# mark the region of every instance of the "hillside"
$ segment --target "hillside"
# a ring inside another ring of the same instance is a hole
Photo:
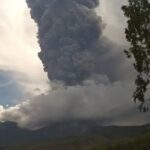
[[[98,121],[69,121],[67,122],[62,122],[50,124],[49,126],[42,128],[38,130],[30,130],[19,128],[16,124],[11,122],[3,123],[0,124],[0,145],[9,145],[17,143],[24,143],[31,142],[44,141],[48,139],[53,139],[69,137],[75,136],[86,135],[99,135],[103,138],[109,138],[107,139],[118,138],[131,137],[140,135],[145,133],[150,132],[150,125],[140,126],[130,126],[126,127],[112,126],[101,126]]]
[[[67,138],[58,139],[54,140],[48,140],[44,142],[37,143],[33,143],[20,145],[12,146],[3,150],[78,150],[76,149],[81,150],[149,150],[150,144],[150,133],[148,134],[139,135],[138,137],[123,138],[115,139],[102,138],[100,135],[95,136],[95,135],[73,137]]]
[[[89,150],[94,147],[99,148],[97,147],[101,147],[102,150],[102,147],[106,149],[108,145],[111,145],[112,150],[117,144],[120,145],[126,143],[126,142],[132,145],[132,143],[137,138],[142,136],[142,138],[149,133],[150,133],[150,125],[138,126],[129,126],[125,127],[121,126],[106,126],[108,127],[101,126],[99,121],[71,121],[69,122],[61,122],[53,124],[51,124],[48,126],[44,128],[37,130],[30,130],[19,128],[16,124],[11,122],[3,123],[0,124],[0,150],[8,148],[12,147],[11,148],[11,150],[41,150],[41,147],[43,147],[42,150],[46,150],[50,148],[52,150],[58,150],[63,148],[63,149],[67,150],[73,149],[73,150],[78,148],[76,147],[80,147],[80,150],[85,149]]]

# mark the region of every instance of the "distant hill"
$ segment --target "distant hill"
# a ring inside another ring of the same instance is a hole
[[[110,126],[106,127],[102,126],[101,125],[99,121],[90,121],[86,120],[88,121],[70,121],[55,123],[51,124],[48,126],[38,130],[33,130],[35,131],[20,128],[14,123],[10,122],[2,123],[0,125],[0,146],[5,146],[14,144],[18,144],[35,142],[41,142],[52,139],[52,140],[57,139],[59,139],[79,136],[98,136],[103,139],[112,139],[127,138],[134,137],[148,133],[150,133],[150,125],[138,126],[130,126],[126,127],[118,126]]]
[[[144,133],[146,134],[141,134],[137,136],[126,137],[112,138],[101,137],[101,135],[99,134],[93,134],[83,135],[72,137],[62,138],[56,139],[52,139],[46,140],[42,142],[34,142],[23,144],[19,144],[13,145],[9,147],[5,147],[2,149],[0,150],[150,150],[150,133]]]

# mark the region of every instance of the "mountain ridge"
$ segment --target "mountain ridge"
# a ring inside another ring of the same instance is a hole
[[[116,125],[108,126],[101,126],[99,121],[72,121],[70,122],[62,122],[51,124],[43,128],[37,130],[33,130],[25,129],[18,127],[17,124],[12,122],[0,123],[0,145],[9,145],[17,143],[23,143],[34,142],[43,141],[51,139],[58,139],[70,137],[85,135],[99,135],[103,138],[117,138],[122,137],[120,138],[126,137],[124,138],[135,136],[149,132],[150,132],[150,126],[149,124],[141,126],[114,126]]]

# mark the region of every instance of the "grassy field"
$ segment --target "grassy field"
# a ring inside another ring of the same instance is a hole
[[[31,130],[23,129],[18,127],[13,123],[8,123],[0,124],[0,150],[150,150],[150,125],[136,126],[98,126],[94,123],[89,122],[79,122],[75,125],[71,123],[64,123],[51,125],[41,129],[35,131]]]
[[[14,146],[8,148],[5,150],[150,150],[150,133],[146,133],[148,134],[141,135],[137,137],[133,137],[129,138],[130,137],[124,138],[126,137],[120,138],[103,138],[99,135],[87,135],[75,137],[65,138],[54,140],[49,140],[39,143],[31,143]]]

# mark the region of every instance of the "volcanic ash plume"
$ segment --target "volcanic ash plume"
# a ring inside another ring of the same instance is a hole
[[[101,37],[102,33],[103,25],[100,17],[95,14],[94,8],[99,5],[99,0],[27,0],[28,5],[31,9],[31,16],[36,22],[38,26],[38,34],[39,42],[41,49],[39,56],[42,61],[44,65],[44,69],[48,74],[49,79],[53,81],[61,81],[67,85],[73,85],[82,84],[83,81],[90,77],[94,75],[103,74],[109,74],[104,65],[104,54],[108,53],[104,45]]]
[[[58,86],[57,82],[53,82],[53,89],[44,94],[29,98],[29,99],[14,106],[7,108],[0,106],[0,121],[10,121],[17,122],[19,126],[34,129],[40,128],[48,124],[68,120],[100,120],[102,125],[122,124],[123,125],[128,124],[132,125],[144,123],[149,121],[149,115],[137,114],[136,107],[130,100],[134,86],[133,82],[134,74],[132,71],[130,63],[126,61],[122,51],[123,47],[121,48],[114,43],[110,42],[107,38],[102,36],[103,26],[101,18],[97,16],[94,10],[99,4],[99,0],[27,0],[28,5],[31,9],[31,15],[38,25],[38,37],[41,48],[39,55],[49,76],[50,80],[63,82],[66,86],[62,84]],[[113,35],[116,35],[113,30]]]

